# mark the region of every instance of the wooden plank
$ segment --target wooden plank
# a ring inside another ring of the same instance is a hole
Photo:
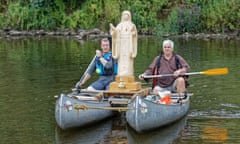
[[[123,95],[130,95],[130,96],[138,92],[139,91],[135,91],[121,90],[123,91],[115,90],[117,91],[113,90],[115,91],[104,91],[104,95],[109,96]]]
[[[150,92],[148,91],[152,88],[146,88],[136,91],[132,91],[125,89],[119,90],[105,91],[104,90],[104,95],[107,96],[111,96],[122,95],[129,96],[133,96],[137,94],[142,95],[147,95],[145,94]]]
[[[130,101],[130,99],[122,98],[115,98],[111,97],[107,100],[111,103],[109,104],[128,104]]]

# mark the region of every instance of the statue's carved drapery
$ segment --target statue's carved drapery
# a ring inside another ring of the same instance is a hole
[[[115,27],[111,24],[110,25],[110,32],[112,36],[112,52],[113,58],[119,59],[118,60],[118,76],[133,76],[134,74],[134,58],[136,57],[137,53],[137,30],[135,24],[132,23],[131,18],[131,13],[128,11],[123,11],[122,16],[121,22]]]

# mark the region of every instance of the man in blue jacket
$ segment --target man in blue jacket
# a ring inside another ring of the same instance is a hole
[[[77,86],[82,87],[86,82],[86,81],[90,79],[91,75],[95,72],[99,75],[99,79],[91,84],[91,85],[87,87],[87,90],[105,90],[109,89],[109,84],[115,80],[115,76],[117,73],[117,69],[116,62],[117,61],[112,58],[112,53],[110,50],[110,42],[107,38],[103,38],[101,41],[101,50],[103,51],[97,50],[96,51],[96,57],[94,63],[91,65],[83,79],[83,80],[77,83]]]

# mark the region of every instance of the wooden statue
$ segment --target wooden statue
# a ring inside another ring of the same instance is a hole
[[[131,17],[131,13],[128,11],[123,11],[122,14],[121,22],[115,27],[111,24],[110,25],[110,32],[112,36],[112,54],[113,58],[118,59],[118,74],[116,78],[116,81],[110,84],[110,90],[117,89],[134,90],[138,90],[141,88],[141,84],[137,82],[134,82],[134,58],[136,57],[137,53],[137,31],[136,27],[134,23],[132,23]]]
[[[118,60],[118,76],[133,76],[134,74],[134,58],[136,57],[137,53],[137,30],[135,24],[132,23],[131,18],[131,13],[128,11],[123,11],[122,16],[121,22],[115,28],[111,23],[110,26],[110,32],[112,36],[112,52],[113,58],[119,59]]]

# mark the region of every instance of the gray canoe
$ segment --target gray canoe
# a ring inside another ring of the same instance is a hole
[[[128,104],[128,108],[131,109],[126,112],[126,118],[129,125],[138,132],[141,132],[154,129],[162,126],[167,125],[178,120],[187,114],[189,107],[190,101],[188,96],[184,99],[177,103],[177,99],[175,97],[172,101],[174,102],[170,105],[162,104],[158,104],[152,101],[145,99],[146,98],[141,96],[137,96]]]
[[[73,95],[74,94],[69,94],[67,95],[61,94],[56,101],[55,110],[55,118],[58,125],[61,129],[67,129],[71,128],[84,126],[90,124],[97,122],[112,116],[114,113],[110,110],[106,110],[103,108],[107,108],[111,107],[111,106],[107,100],[106,101],[102,100],[98,101],[99,100],[80,100],[72,97]],[[76,108],[76,106],[78,106],[82,107],[82,109]],[[86,96],[83,97],[86,98]]]

